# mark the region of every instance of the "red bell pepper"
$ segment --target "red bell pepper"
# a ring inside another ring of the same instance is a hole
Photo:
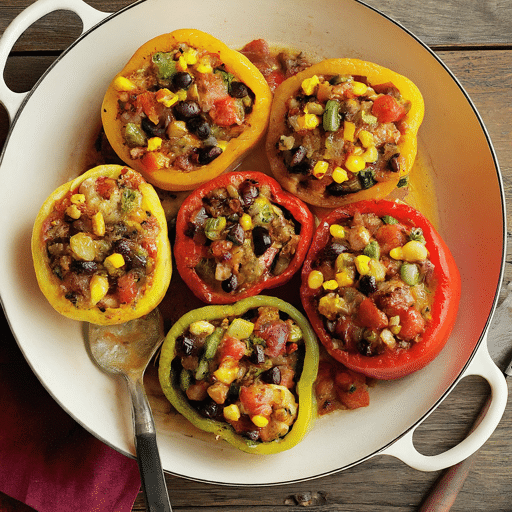
[[[245,171],[228,173],[208,182],[189,195],[180,208],[176,222],[176,239],[174,249],[177,268],[183,280],[197,297],[204,302],[215,304],[228,304],[259,293],[264,289],[280,286],[291,278],[301,266],[310,243],[314,227],[313,216],[304,203],[293,195],[283,190],[274,179],[260,172]]]
[[[354,203],[334,210],[322,220],[315,233],[302,269],[301,300],[308,317],[317,335],[332,357],[350,369],[378,379],[397,379],[423,368],[437,356],[447,341],[456,320],[461,290],[460,274],[450,250],[432,225],[420,212],[405,204],[387,201],[368,200]],[[413,246],[420,249],[422,256],[417,259],[407,251]],[[363,220],[363,214],[375,214]],[[416,241],[404,250],[410,240]]]

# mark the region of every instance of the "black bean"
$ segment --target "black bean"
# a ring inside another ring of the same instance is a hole
[[[232,81],[230,85],[230,89],[229,93],[231,97],[238,98],[243,98],[249,94],[247,86],[243,83],[238,81]]]
[[[359,291],[360,291],[367,296],[377,291],[377,283],[375,277],[370,275],[363,275],[359,280],[358,287]]]
[[[195,102],[191,100],[179,102],[174,106],[174,113],[177,119],[185,121],[194,117],[198,117],[201,111],[199,105]]]
[[[241,225],[239,223],[235,223],[230,229],[226,237],[226,238],[234,244],[240,247],[243,243],[245,238],[245,232]]]
[[[193,340],[187,336],[181,335],[176,341],[176,346],[177,352],[181,355],[185,356],[189,356],[193,354],[195,346]]]
[[[165,127],[163,123],[155,124],[147,117],[143,117],[141,121],[141,127],[144,132],[150,137],[162,137],[165,133]]]
[[[229,293],[230,293],[236,290],[238,286],[238,280],[235,274],[232,274],[231,276],[223,281],[221,285],[224,292]]]
[[[178,72],[173,75],[172,82],[173,87],[176,91],[180,89],[188,89],[193,82],[193,77],[189,73],[185,72]]]
[[[186,123],[188,130],[197,136],[199,139],[204,140],[209,139],[211,132],[209,123],[201,117],[196,117],[187,120]]]
[[[248,431],[243,433],[243,436],[249,439],[249,440],[256,441],[258,440],[260,435],[258,430],[254,430],[252,431]]]
[[[254,251],[255,256],[258,257],[265,253],[267,249],[271,246],[272,240],[268,231],[265,227],[261,226],[256,226],[252,231]]]
[[[251,355],[251,361],[255,364],[261,364],[265,362],[265,357],[263,345],[255,344],[253,348],[253,351]]]
[[[78,293],[76,292],[68,292],[65,294],[65,298],[71,302],[72,304],[76,305],[76,304],[78,301]]]
[[[199,148],[197,154],[198,163],[201,165],[206,165],[211,162],[216,158],[222,153],[222,149],[217,146],[210,146],[212,147]]]
[[[272,384],[279,385],[281,381],[281,373],[279,367],[275,366],[266,371],[262,373],[260,377],[261,377],[262,381],[268,384]]]
[[[97,263],[93,261],[87,261],[73,260],[70,268],[72,272],[79,274],[84,274],[89,275],[93,274],[97,271],[98,267]]]
[[[212,400],[208,400],[201,403],[199,407],[199,413],[203,416],[209,419],[219,419],[222,414],[221,407]]]
[[[239,189],[238,190],[241,202],[243,206],[248,207],[252,205],[259,194],[259,189],[257,186],[255,181],[248,179],[239,185]]]
[[[307,149],[303,146],[298,146],[294,151],[290,163],[290,167],[294,167],[302,163],[306,157],[307,153]]]
[[[324,248],[321,255],[322,259],[330,260],[334,260],[342,253],[347,251],[347,247],[339,242],[334,242]]]
[[[342,183],[333,182],[326,187],[326,191],[332,196],[339,197],[348,194],[354,193],[362,189],[362,186],[357,177],[353,175],[353,177],[346,181]]]

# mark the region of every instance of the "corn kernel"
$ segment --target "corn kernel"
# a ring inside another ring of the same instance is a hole
[[[352,90],[355,95],[358,96],[362,95],[366,93],[368,88],[366,84],[362,83],[363,82],[354,81],[352,84]]]
[[[348,180],[348,175],[346,171],[340,167],[336,167],[333,172],[332,175],[333,180],[337,183],[342,183]]]
[[[94,234],[98,236],[104,236],[105,234],[105,225],[104,218],[101,212],[98,212],[92,216],[92,226]]]
[[[179,97],[168,89],[162,88],[156,92],[155,97],[157,102],[161,103],[166,107],[170,107],[179,101]]]
[[[350,273],[347,269],[345,269],[340,272],[336,273],[335,278],[337,283],[339,287],[346,287],[351,286],[354,284],[354,280]]]
[[[148,140],[148,147],[147,145],[148,151],[154,151],[160,148],[162,144],[162,139],[159,137],[153,137]]]
[[[182,55],[181,55],[176,63],[176,69],[183,72],[187,70],[187,62],[184,56]]]
[[[389,253],[390,257],[396,260],[402,260],[404,259],[402,247],[398,247],[391,249]]]
[[[71,203],[76,204],[83,204],[85,201],[85,196],[84,194],[76,193],[78,194],[73,194],[71,197]]]
[[[319,79],[317,75],[313,75],[312,77],[308,78],[307,78],[302,82],[301,86],[303,90],[306,95],[312,95],[314,91],[316,86],[320,83]]]
[[[370,273],[370,269],[369,262],[372,259],[365,255],[360,255],[355,258],[355,264],[358,271],[361,275],[367,275]]]
[[[268,425],[269,421],[265,416],[259,415],[255,415],[251,417],[251,421],[258,427],[264,427]]]
[[[380,334],[380,339],[390,348],[394,348],[396,345],[396,340],[393,335],[391,331],[388,329],[383,329]]]
[[[378,151],[375,146],[371,146],[364,152],[362,156],[365,162],[368,163],[372,163],[377,161],[378,157]]]
[[[322,272],[321,272],[317,270],[313,270],[309,273],[308,278],[308,284],[309,288],[314,289],[316,289],[323,285],[324,279]]]
[[[324,161],[318,161],[315,165],[313,169],[313,174],[316,178],[320,179],[324,176],[327,171],[329,166],[328,162]]]
[[[245,213],[240,217],[239,223],[245,231],[248,231],[252,229],[253,225],[251,216],[249,214]]]
[[[337,272],[341,272],[344,269],[353,268],[354,262],[355,257],[352,254],[348,253],[342,253],[336,258],[335,263],[335,268]]]
[[[109,288],[109,284],[107,276],[96,274],[92,276],[90,283],[90,287],[91,303],[94,305],[98,303],[107,293]]]
[[[196,67],[196,70],[200,73],[205,74],[212,73],[213,71],[213,69],[210,63],[205,61],[201,61],[203,62],[198,63]]]
[[[428,251],[425,246],[425,245],[420,242],[415,240],[411,240],[405,244],[402,248],[403,255],[403,259],[408,262],[415,262],[424,261],[428,256]]]
[[[319,116],[323,115],[323,114],[325,110],[323,106],[319,103],[315,102],[308,102],[304,108],[304,113],[314,114]]]
[[[231,357],[224,360],[219,367],[213,374],[216,380],[222,382],[223,384],[230,385],[236,378],[238,374],[239,368],[237,361]]]
[[[313,114],[305,114],[297,118],[297,125],[300,130],[312,130],[317,127],[320,123],[320,118]]]
[[[184,52],[183,56],[185,60],[185,61],[188,65],[192,65],[196,64],[198,60],[197,57],[197,50],[193,49],[194,48],[189,48]]]
[[[351,155],[347,157],[345,164],[346,168],[351,172],[355,174],[365,169],[366,165],[365,159],[360,156],[352,155]]]
[[[192,322],[189,327],[190,334],[197,335],[206,334],[208,335],[213,333],[215,329],[214,325],[206,321],[202,320],[197,320],[199,321]]]
[[[355,125],[353,122],[347,121],[345,119],[344,123],[343,136],[344,140],[351,142],[355,141],[354,140],[355,130]]]
[[[226,149],[228,145],[228,141],[218,140],[217,142],[217,146],[224,152]]]
[[[369,275],[373,276],[377,282],[384,282],[386,275],[386,267],[379,261],[372,258],[369,263]]]
[[[106,258],[104,262],[108,268],[109,267],[116,269],[122,267],[125,263],[124,257],[119,253],[113,253]]]
[[[345,301],[340,296],[332,292],[328,294],[321,297],[318,303],[318,310],[320,314],[331,320],[335,319],[337,315],[346,305]]]
[[[75,220],[79,219],[81,215],[81,212],[78,207],[74,204],[72,204],[66,208],[66,215]]]
[[[328,291],[336,290],[338,287],[338,282],[335,280],[327,280],[329,281],[325,281],[322,285],[325,290],[330,290]]]
[[[167,130],[167,133],[169,137],[182,137],[188,132],[185,121],[173,121],[169,126]]]
[[[122,92],[128,92],[132,91],[136,89],[136,85],[131,81],[125,77],[121,76],[118,76],[114,81],[114,87],[117,91]]]
[[[225,419],[229,421],[238,421],[240,418],[241,414],[239,408],[236,404],[232,404],[223,408],[223,414]]]
[[[366,130],[361,130],[358,135],[358,137],[363,147],[367,148],[375,145],[374,138],[373,134],[370,132]]]
[[[337,224],[334,224],[330,225],[329,230],[330,234],[335,238],[344,238],[345,236],[345,228],[341,225]]]

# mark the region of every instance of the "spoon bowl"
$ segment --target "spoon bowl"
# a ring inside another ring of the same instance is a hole
[[[141,478],[141,482],[147,510],[153,512],[170,512],[171,508],[156,440],[156,433],[153,417],[143,384],[143,377],[146,368],[164,339],[163,319],[157,307],[149,314],[122,324],[106,326],[89,324],[86,345],[90,357],[99,368],[111,375],[124,377],[131,397],[136,454]]]

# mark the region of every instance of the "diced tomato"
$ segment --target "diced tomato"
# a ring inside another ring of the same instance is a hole
[[[96,181],[96,190],[98,194],[104,198],[109,199],[114,191],[117,187],[116,181],[111,178],[108,178],[104,176],[100,176]]]
[[[136,282],[135,277],[133,273],[130,272],[120,277],[117,281],[117,292],[119,299],[121,303],[126,304],[132,302],[136,296],[137,292]]]
[[[249,54],[265,55],[269,55],[270,51],[268,43],[263,39],[257,39],[248,43],[243,47],[241,51],[244,55]]]
[[[155,240],[151,238],[146,238],[141,242],[141,246],[147,251],[149,257],[154,258],[156,258],[157,254],[157,245]]]
[[[240,387],[240,393],[239,398],[244,409],[248,412],[249,416],[259,415],[270,416],[272,412],[272,405],[274,394],[271,388],[265,385],[252,385],[248,387],[244,386]]]
[[[422,333],[425,328],[425,321],[420,312],[412,307],[400,313],[400,322],[401,328],[399,334],[399,338],[406,340],[410,340],[414,339],[417,335]]]
[[[222,360],[226,358],[226,357],[230,357],[238,361],[244,356],[246,349],[246,344],[242,341],[237,338],[230,336],[225,336],[222,341],[219,349],[220,359]]]
[[[266,344],[265,353],[270,357],[276,357],[285,353],[286,351],[286,344],[290,334],[290,326],[285,322],[280,320],[274,323],[264,326],[263,329],[258,332],[258,335],[265,340]]]
[[[401,224],[384,224],[379,228],[375,234],[375,237],[379,244],[380,248],[382,254],[388,254],[391,249],[403,246],[407,241],[407,237],[404,228]]]
[[[233,243],[228,240],[216,240],[211,243],[210,248],[212,253],[218,261],[227,261],[231,260],[232,256],[230,251],[233,247]]]
[[[141,109],[146,115],[154,124],[158,124],[159,118],[157,109],[159,105],[157,101],[154,93],[147,91],[137,96],[137,108]]]
[[[285,80],[285,76],[283,72],[280,70],[274,70],[264,76],[272,92],[274,92],[277,87]]]
[[[373,103],[372,112],[377,118],[380,123],[389,123],[398,121],[405,116],[406,112],[403,106],[395,100],[392,96],[386,94],[378,97]]]
[[[365,376],[347,369],[336,373],[335,380],[336,389],[339,399],[347,408],[352,409],[368,406],[370,402],[368,390]]]
[[[147,172],[153,172],[163,167],[164,165],[164,158],[162,154],[157,152],[149,152],[144,154],[141,160],[142,165]]]
[[[371,329],[382,329],[388,326],[388,319],[385,313],[378,309],[373,300],[369,298],[365,298],[361,303],[359,307],[358,314],[358,320],[361,326]]]
[[[235,99],[229,96],[228,96],[216,101],[209,113],[215,123],[219,126],[230,126],[241,122],[239,115],[239,109]]]

